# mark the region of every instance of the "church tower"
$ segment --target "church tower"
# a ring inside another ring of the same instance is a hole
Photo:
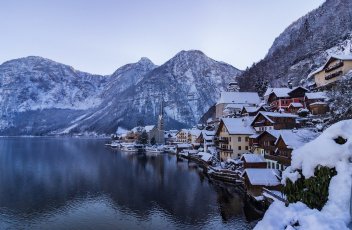
[[[161,101],[160,110],[158,118],[157,128],[156,139],[156,143],[159,144],[165,144],[164,129],[164,111],[163,98]]]

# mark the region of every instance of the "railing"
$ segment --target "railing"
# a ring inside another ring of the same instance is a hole
[[[277,199],[278,200],[279,200],[285,203],[285,204],[289,204],[289,202],[283,197],[281,197],[267,189],[268,188],[263,188],[263,192],[264,192]]]
[[[329,75],[325,76],[325,80],[329,80],[338,76],[342,75],[343,72],[342,71],[338,71],[338,72],[333,73]]]
[[[275,155],[265,155],[264,157],[267,159],[276,161],[280,161],[281,163],[286,165],[290,165],[291,161],[290,158],[284,157],[285,156]]]
[[[335,64],[325,69],[325,71],[326,73],[338,68],[342,67],[344,65],[343,61],[340,61]]]

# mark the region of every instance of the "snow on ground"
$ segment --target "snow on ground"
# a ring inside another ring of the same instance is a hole
[[[349,162],[352,158],[352,120],[345,120],[337,123],[327,129],[318,138],[311,142],[292,152],[292,164],[283,173],[282,184],[288,179],[293,181],[297,181],[298,175],[296,170],[301,169],[303,175],[307,178],[314,176],[314,169],[319,165],[337,169],[337,175],[332,178],[329,187],[329,194],[327,202],[321,211],[309,208],[304,204],[300,202],[291,204],[287,207],[281,202],[275,201],[268,209],[262,221],[258,223],[255,229],[259,230],[263,229],[268,230],[284,229],[288,230],[295,229],[320,229],[318,230],[348,229],[347,224],[351,221],[350,210],[352,178],[352,163]],[[336,143],[335,139],[339,137],[346,139],[346,143],[342,144]],[[299,227],[295,228],[290,226],[297,222],[299,223]]]

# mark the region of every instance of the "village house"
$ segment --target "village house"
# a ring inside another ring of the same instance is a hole
[[[329,110],[328,104],[326,102],[327,98],[328,99],[325,92],[315,92],[313,93],[306,93],[305,98],[305,100],[307,107],[309,110],[313,115],[317,115],[326,114]]]
[[[252,122],[251,125],[257,132],[260,132],[268,130],[290,129],[292,129],[296,127],[297,126],[296,121],[297,115],[290,114],[288,113],[266,112],[259,112]]]
[[[318,88],[327,86],[335,82],[340,79],[340,78],[351,70],[352,70],[352,55],[331,55],[325,63],[319,68],[310,74],[309,74],[308,78],[314,78],[316,88],[317,87]]]
[[[291,103],[294,103],[294,107],[306,108],[305,107],[304,99],[305,95],[305,93],[309,91],[305,88],[298,86],[300,87],[288,88],[268,88],[264,95],[264,98],[266,102],[270,107],[272,111],[283,111],[288,112],[290,107]]]
[[[177,142],[177,136],[176,136],[178,132],[178,130],[168,130],[170,131],[165,131],[165,140],[166,144],[172,144],[176,142]]]
[[[240,159],[243,163],[243,165],[244,169],[251,168],[266,168],[267,164],[263,156],[251,153],[246,153],[242,155]]]
[[[188,143],[192,143],[195,144],[200,142],[197,142],[198,137],[201,135],[202,131],[198,129],[192,129],[188,130]]]
[[[263,190],[264,187],[271,190],[280,190],[281,186],[280,180],[279,173],[277,170],[264,168],[248,168],[243,171],[242,176],[244,178],[244,182],[246,190],[248,194],[254,197],[260,196],[262,194]]]
[[[215,142],[218,150],[220,160],[225,161],[228,159],[235,159],[240,157],[244,153],[249,152],[249,137],[255,133],[254,129],[250,125],[250,119],[247,117],[243,118],[222,118],[215,134],[216,138]]]
[[[188,129],[181,129],[176,135],[176,139],[178,143],[188,143]]]
[[[267,151],[264,156],[268,164],[268,168],[283,170],[291,164],[291,154],[293,150],[302,146],[307,143],[316,138],[319,134],[311,130],[305,129],[299,129],[295,130],[279,130],[267,131],[273,136],[277,138],[273,146],[271,141],[269,144],[270,149],[276,149],[273,151]]]
[[[262,111],[266,111],[264,107],[262,106],[256,106],[258,107],[250,106],[243,106],[243,107],[241,111],[241,116],[255,116],[259,113],[258,112]]]
[[[204,152],[206,152],[211,148],[215,147],[214,139],[215,137],[215,131],[211,131],[203,130],[201,135],[204,141],[203,145],[204,149]]]
[[[258,154],[264,157],[266,155],[270,154],[274,154],[275,150],[275,143],[278,137],[279,133],[279,132],[275,130],[271,130],[269,131],[265,131],[259,134],[255,134],[251,136],[250,137],[250,148],[252,153]]]
[[[244,106],[251,106],[255,107],[259,105],[261,101],[259,97],[258,93],[252,92],[221,92],[221,95],[219,100],[216,105],[216,118],[218,119],[224,117],[224,115],[227,115],[231,113],[239,113],[243,107]],[[224,111],[225,109],[228,109],[224,112]]]

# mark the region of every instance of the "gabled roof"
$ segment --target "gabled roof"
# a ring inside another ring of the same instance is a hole
[[[193,135],[198,137],[199,136],[201,135],[202,131],[203,130],[195,129],[191,129],[190,131],[189,129],[189,134]]]
[[[289,107],[299,108],[303,108],[303,105],[301,103],[297,102],[294,102],[290,103]]]
[[[255,130],[250,126],[251,122],[251,119],[247,117],[243,118],[224,118],[220,121],[223,123],[230,135],[235,135],[246,134],[251,135],[255,133]]]
[[[328,64],[332,61],[330,60],[339,60],[348,61],[352,61],[352,55],[339,55],[331,54],[328,58],[326,62],[320,67],[314,71],[309,74],[308,77],[309,78],[319,72],[323,70],[326,66]]]
[[[307,93],[304,95],[308,98],[306,99],[327,99],[326,93],[324,92],[315,92],[311,93]]]
[[[300,88],[306,91],[308,91],[309,90],[303,87],[299,86],[298,87],[288,88],[289,87],[279,88],[268,88],[265,93],[264,96],[264,97],[268,97],[269,95],[273,93],[278,97],[290,97],[290,93]]]
[[[144,129],[147,133],[151,131],[155,126],[156,125],[147,125],[149,126],[145,126]]]
[[[241,160],[243,161],[244,160],[248,163],[264,163],[266,162],[264,158],[260,155],[251,153],[246,153],[248,154],[243,154],[240,159]]]
[[[276,123],[270,118],[274,117],[278,117],[293,118],[297,118],[298,116],[293,114],[287,113],[271,112],[264,112],[262,111],[258,113],[254,118],[252,123],[250,124],[253,125],[258,116],[262,115],[263,116],[270,122],[272,123]]]
[[[278,130],[280,135],[279,136],[275,143],[275,145],[277,144],[280,138],[281,137],[287,146],[287,147],[291,149],[295,149],[302,146],[307,143],[319,136],[319,133],[317,133],[311,130],[307,129],[299,129],[295,130]]]
[[[258,104],[260,103],[260,99],[258,93],[254,92],[221,92],[221,95],[219,100],[217,104],[223,104],[221,103],[232,104]]]
[[[251,106],[243,106],[243,107],[242,111],[244,109],[249,113],[253,113],[258,111],[262,108],[264,107],[260,106],[255,106],[257,107]]]
[[[272,93],[273,93],[278,97],[289,97],[288,93],[293,89],[291,89],[286,87],[284,88],[268,88],[264,95],[264,97],[268,96]]]
[[[264,168],[249,168],[245,169],[242,175],[242,176],[247,175],[248,178],[250,183],[253,185],[270,186],[275,186],[280,184],[280,179],[279,181],[278,176],[279,174],[277,170],[270,169]]]

